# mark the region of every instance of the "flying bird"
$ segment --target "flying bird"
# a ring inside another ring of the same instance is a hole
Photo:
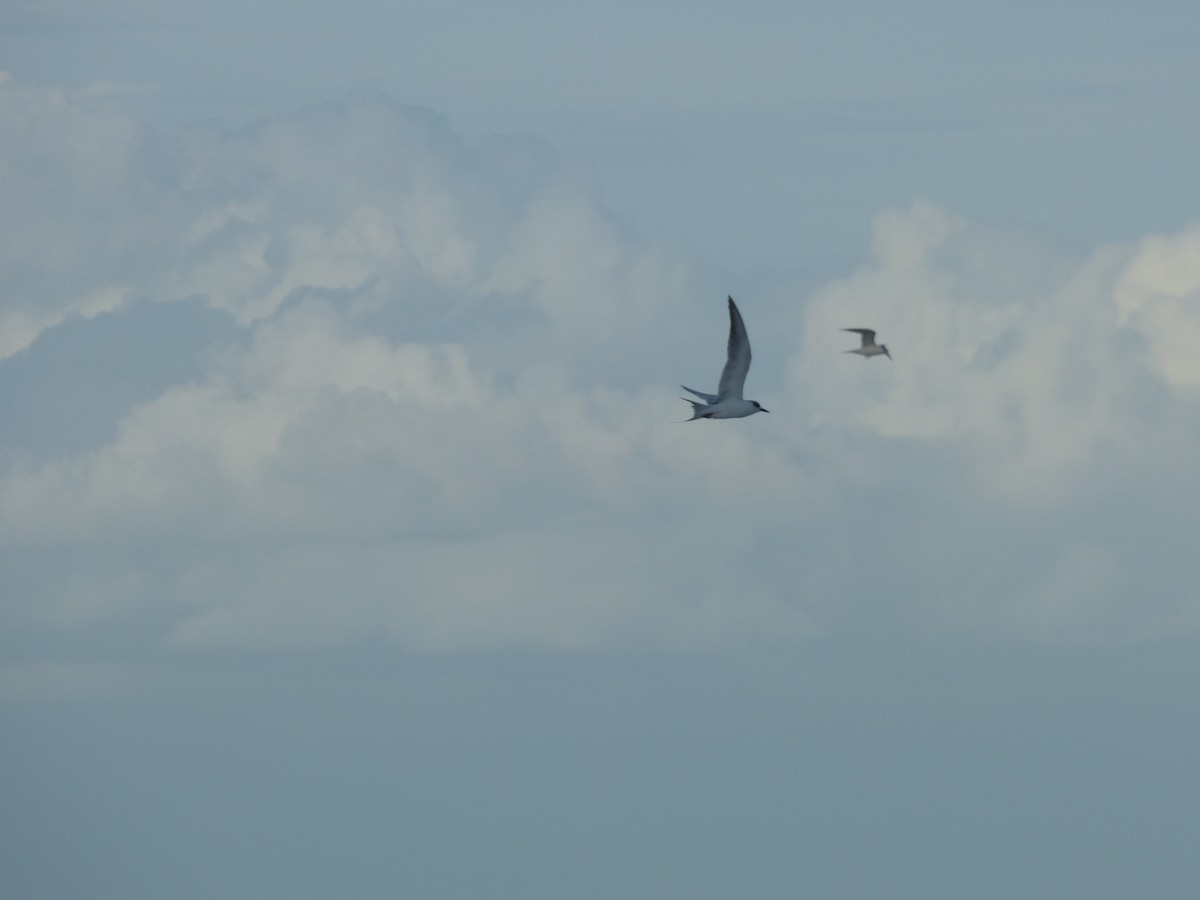
[[[861,337],[861,346],[844,352],[858,354],[865,359],[873,356],[884,355],[891,359],[890,354],[886,345],[875,343],[875,330],[860,328],[846,328],[842,331],[858,333]]]
[[[743,399],[743,390],[751,360],[751,350],[746,330],[740,313],[733,299],[728,297],[730,325],[726,362],[720,378],[717,395],[707,394],[682,385],[683,389],[700,398],[703,403],[685,398],[680,398],[692,404],[693,413],[691,421],[702,418],[713,419],[737,418],[751,415],[758,412],[769,412],[756,401]]]

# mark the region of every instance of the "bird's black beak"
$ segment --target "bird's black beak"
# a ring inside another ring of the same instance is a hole
[[[770,411],[765,408],[760,407],[760,410],[764,412],[769,413]]]

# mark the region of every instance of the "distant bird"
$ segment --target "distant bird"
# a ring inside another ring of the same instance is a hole
[[[858,354],[866,359],[873,356],[884,355],[891,359],[890,354],[886,345],[875,343],[875,330],[860,328],[846,328],[842,331],[857,333],[861,336],[861,346],[844,352]]]
[[[743,390],[751,360],[751,350],[746,330],[740,313],[733,299],[728,297],[730,328],[727,351],[727,360],[721,375],[717,395],[707,394],[681,385],[684,390],[702,399],[703,404],[686,398],[680,398],[692,404],[693,414],[691,421],[702,418],[719,419],[744,417],[759,412],[769,412],[757,402],[743,399]]]

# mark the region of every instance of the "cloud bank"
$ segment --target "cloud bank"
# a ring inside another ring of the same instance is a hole
[[[745,422],[684,424],[674,385],[716,383],[724,340],[724,285],[699,284],[698,267],[629,235],[601,205],[584,169],[531,138],[495,137],[468,144],[439,115],[366,94],[280,116],[235,133],[210,124],[166,133],[142,126],[100,98],[8,83],[0,85],[0,202],[9,214],[0,248],[0,533],[12,559],[0,577],[5,627],[28,638],[22,695],[46,645],[85,628],[103,636],[106,659],[155,652],[341,646],[380,640],[408,651],[517,647],[558,649],[743,647],[889,633],[918,640],[1131,642],[1194,634],[1197,624],[1193,448],[1200,423],[1200,227],[1072,257],[922,202],[877,216],[869,260],[808,296],[738,297],[757,353],[747,390],[774,412]],[[846,356],[853,326],[876,327],[896,361]]]

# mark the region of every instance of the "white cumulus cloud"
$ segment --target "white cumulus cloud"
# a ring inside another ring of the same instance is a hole
[[[340,646],[379,638],[416,651],[517,645],[566,648],[738,646],[898,627],[927,636],[992,631],[1019,640],[1141,640],[1195,626],[1195,607],[1182,590],[1200,573],[1166,541],[1141,537],[1139,524],[1160,516],[1188,526],[1192,513],[1161,496],[1197,487],[1191,459],[1199,412],[1186,336],[1196,331],[1196,230],[1070,256],[922,203],[878,216],[869,260],[806,297],[740,297],[757,357],[748,387],[773,413],[742,422],[682,424],[677,381],[716,383],[725,342],[724,286],[697,285],[689,263],[636,239],[600,207],[584,171],[528,138],[463,142],[440,116],[365,94],[227,132],[213,125],[155,134],[81,96],[1,84],[0,194],[30,219],[30,230],[4,250],[1,387],[24,426],[0,435],[0,533],[10,546],[43,548],[46,565],[29,562],[6,574],[7,622],[57,632],[104,623],[175,653],[218,647]],[[875,327],[895,360],[843,355],[858,339],[840,328]],[[1135,596],[1134,584],[1154,569],[1160,596]]]

